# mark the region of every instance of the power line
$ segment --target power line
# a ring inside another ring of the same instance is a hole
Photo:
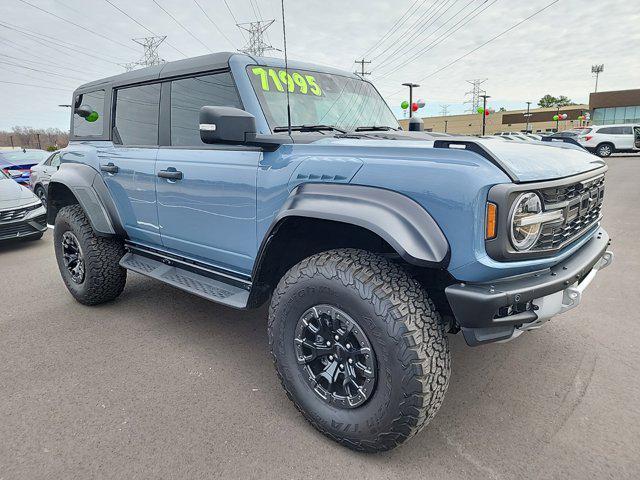
[[[10,65],[17,67],[50,75],[58,76],[71,79],[77,81],[85,81],[77,77],[73,77],[58,73],[39,69],[34,68],[3,60],[0,60],[0,63]]]
[[[220,28],[217,24],[209,15],[198,2],[197,0],[194,0],[194,2],[206,17],[209,21],[232,46],[235,50],[237,48],[234,43],[229,38]]]
[[[158,36],[156,33],[134,18],[112,2],[111,0],[105,0],[107,3],[124,15],[135,23],[141,27],[146,30],[154,36]],[[168,46],[176,51],[185,57],[189,57],[187,55],[169,42],[165,41],[164,43]]]
[[[22,86],[35,87],[43,89],[56,90],[68,92],[72,92],[74,90],[70,88],[68,89],[58,88],[41,85],[32,84],[28,84],[21,82],[16,82],[0,80],[0,83],[5,84],[19,85]]]
[[[211,52],[211,49],[205,44],[188,29],[169,12],[156,1],[158,0],[152,0],[155,5],[157,6],[166,14],[178,25],[193,38],[203,46],[203,47]]]
[[[424,33],[449,11],[454,6],[458,0],[454,0],[452,4],[448,5],[449,1],[448,1],[440,5],[425,22],[422,26],[413,31],[408,37],[398,44],[395,50],[390,53],[379,63],[379,67],[381,67],[398,60],[397,54],[408,45],[412,45],[412,42],[420,35]],[[445,22],[425,38],[428,38],[444,26],[447,22]],[[475,0],[471,0],[468,4],[456,13],[454,16],[474,1]],[[409,46],[408,51],[412,50],[414,46]]]
[[[387,38],[395,33],[400,27],[408,19],[412,9],[420,0],[415,0],[409,8],[396,21],[378,41],[371,47],[367,51],[363,53],[362,57],[366,56],[377,48],[377,46],[382,44]],[[420,4],[416,10],[420,8],[427,0],[422,0]]]
[[[553,5],[560,0],[555,0],[544,7],[538,10],[529,16],[505,30],[498,34],[492,37],[488,40],[477,47],[471,50],[443,67],[420,79],[422,81],[433,76],[464,58],[497,39],[540,13]]]
[[[105,57],[102,57],[93,53],[87,52],[83,46],[64,41],[58,40],[53,37],[44,34],[33,32],[23,28],[4,22],[0,21],[0,26],[32,38],[31,39],[44,46],[59,51],[61,50],[53,48],[50,44],[52,43],[57,46],[94,58],[110,64],[118,65],[118,63]],[[68,52],[61,51],[67,56]]]
[[[17,57],[12,56],[5,53],[3,53],[1,58],[8,58],[19,61],[24,63],[24,62],[33,64],[44,63],[46,67],[52,67],[78,73],[84,75],[88,72],[79,70],[66,66],[62,66],[58,64],[41,60],[39,61],[28,60]]]
[[[87,28],[79,24],[58,15],[54,13],[44,9],[25,0],[17,0],[36,9],[54,17],[63,21],[79,28],[86,32],[88,32],[107,40],[114,43],[129,49],[134,50],[132,47],[116,40],[114,40],[102,34],[91,29],[87,29]]]
[[[233,13],[227,1],[228,0],[223,0],[225,5],[233,20],[236,25],[240,24],[239,23],[237,19]],[[241,35],[242,35],[244,40],[246,41],[247,39],[243,31],[241,29]]]
[[[438,36],[423,48],[411,56],[403,60],[402,63],[394,67],[393,70],[386,72],[382,77],[386,77],[403,67],[426,52],[431,50],[443,42],[452,35],[472,21],[472,20],[495,4],[499,0],[494,0],[482,10],[481,8],[486,4],[486,0],[483,3],[472,10],[457,22],[451,26],[444,32]]]

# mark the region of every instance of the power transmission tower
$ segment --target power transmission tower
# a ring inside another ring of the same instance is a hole
[[[249,33],[249,37],[247,45],[239,51],[252,55],[259,56],[263,56],[265,52],[275,50],[277,50],[272,46],[264,41],[266,31],[276,20],[261,20],[259,21],[235,24],[237,27]]]
[[[160,57],[157,51],[160,45],[167,37],[165,36],[151,36],[153,37],[134,38],[133,41],[139,45],[143,46],[144,50],[143,56],[140,60],[122,65],[126,71],[130,71],[140,67],[146,67],[163,64],[166,61]]]
[[[448,115],[448,108],[450,105],[446,104],[448,105],[442,105],[441,108],[441,115],[445,117]]]
[[[595,88],[594,92],[597,92],[598,84],[598,78],[600,73],[603,72],[604,68],[604,64],[601,64],[597,65],[592,65],[591,69],[591,73],[594,74],[596,79],[595,84]]]
[[[466,81],[472,85],[472,90],[465,92],[465,96],[471,95],[472,96],[471,100],[468,100],[463,103],[467,104],[471,104],[468,110],[474,114],[481,105],[481,95],[486,93],[486,91],[480,88],[480,85],[487,81],[487,79],[476,79],[472,80]]]
[[[366,72],[365,69],[365,64],[371,64],[371,61],[366,61],[363,57],[361,60],[357,60],[353,63],[360,64],[360,72],[356,71],[354,73],[363,77],[366,75],[371,75],[371,72]]]

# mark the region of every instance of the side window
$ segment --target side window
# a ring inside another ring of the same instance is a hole
[[[241,102],[237,93],[233,79],[229,72],[176,80],[171,83],[171,144],[175,146],[199,146],[203,144],[200,138],[199,125],[199,111],[202,106],[225,106],[242,108]]]
[[[74,136],[79,137],[99,136],[103,135],[103,119],[105,95],[104,89],[78,95],[74,100],[73,129]]]
[[[621,130],[621,134],[628,135],[629,135],[633,134],[632,127],[630,126],[626,126],[624,127],[620,127],[622,131]]]
[[[614,132],[614,127],[606,127],[598,130],[597,133],[602,134],[613,134]]]
[[[151,146],[158,145],[158,124],[160,93],[160,84],[153,84],[119,89],[115,92],[116,98],[114,125],[123,145],[132,145]]]
[[[60,166],[61,160],[61,156],[59,153],[55,153],[48,161],[48,165],[51,165],[49,166],[57,168]]]

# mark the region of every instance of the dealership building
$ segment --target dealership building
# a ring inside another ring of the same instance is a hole
[[[600,125],[605,124],[640,123],[640,89],[591,93],[588,104],[573,105],[559,108],[540,108],[530,109],[528,119],[529,130],[533,132],[555,132],[592,124]],[[422,117],[424,131],[445,132],[452,134],[479,135],[482,131],[482,115],[477,113],[430,117]],[[524,131],[527,127],[527,110],[520,110],[491,112],[486,118],[485,134],[492,134],[504,131]],[[567,115],[566,120],[554,121],[553,117],[558,113]],[[577,117],[590,113],[591,120],[587,122]],[[400,122],[404,129],[408,129],[408,119],[401,119]]]

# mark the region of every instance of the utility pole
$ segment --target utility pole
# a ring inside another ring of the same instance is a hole
[[[13,137],[13,135],[10,136],[11,145],[12,149],[15,149]]]
[[[38,149],[41,149],[41,147],[40,134],[38,133],[36,134],[38,145]]]
[[[239,51],[252,55],[259,56],[263,56],[265,52],[275,50],[273,46],[265,42],[264,38],[266,30],[276,21],[273,19],[271,20],[261,20],[253,22],[241,23],[236,24],[237,27],[249,33],[249,37],[248,44],[242,49]]]
[[[604,64],[598,64],[596,65],[592,65],[591,69],[591,73],[596,75],[595,76],[596,79],[595,84],[595,88],[594,92],[597,92],[598,84],[598,78],[600,73],[604,71]]]
[[[559,114],[560,106],[558,105],[556,105],[557,109],[556,114],[557,121],[556,119],[556,132],[560,131],[559,130]]]
[[[486,116],[487,118],[486,111],[486,104],[487,98],[491,98],[490,96],[485,94],[480,95],[480,98],[484,99],[483,100],[483,109],[482,116],[483,114],[482,125],[482,133],[483,137],[485,135],[486,127]]]
[[[164,42],[167,37],[165,36],[152,36],[150,37],[134,38],[133,41],[143,47],[143,57],[139,60],[122,65],[126,71],[131,71],[137,68],[142,67],[142,68],[151,66],[160,65],[166,61],[160,57],[158,51],[159,46]]]
[[[466,104],[470,104],[469,112],[476,113],[478,108],[480,107],[480,99],[482,94],[486,93],[486,91],[480,88],[480,85],[487,81],[487,79],[477,79],[473,80],[467,80],[467,83],[471,83],[473,89],[465,93],[465,96],[472,95],[471,99],[464,102]]]
[[[447,118],[448,110],[449,105],[442,105],[441,108],[441,115],[445,117],[444,124],[444,133],[447,133],[447,128],[448,122]]]
[[[413,83],[407,82],[409,83],[404,83],[401,85],[409,87],[409,117],[412,118],[413,114],[413,108],[412,110],[413,102],[413,88],[417,88],[421,85]]]
[[[371,64],[371,61],[367,61],[366,62],[364,58],[360,60],[357,60],[353,63],[360,64],[360,72],[356,71],[354,73],[363,77],[366,75],[370,75],[372,73],[370,72],[366,72],[365,69],[365,64]]]
[[[526,117],[526,128],[525,130],[528,134],[529,132],[529,120],[531,115],[530,110],[530,106],[532,102],[528,101],[527,102],[527,110],[524,116]]]

